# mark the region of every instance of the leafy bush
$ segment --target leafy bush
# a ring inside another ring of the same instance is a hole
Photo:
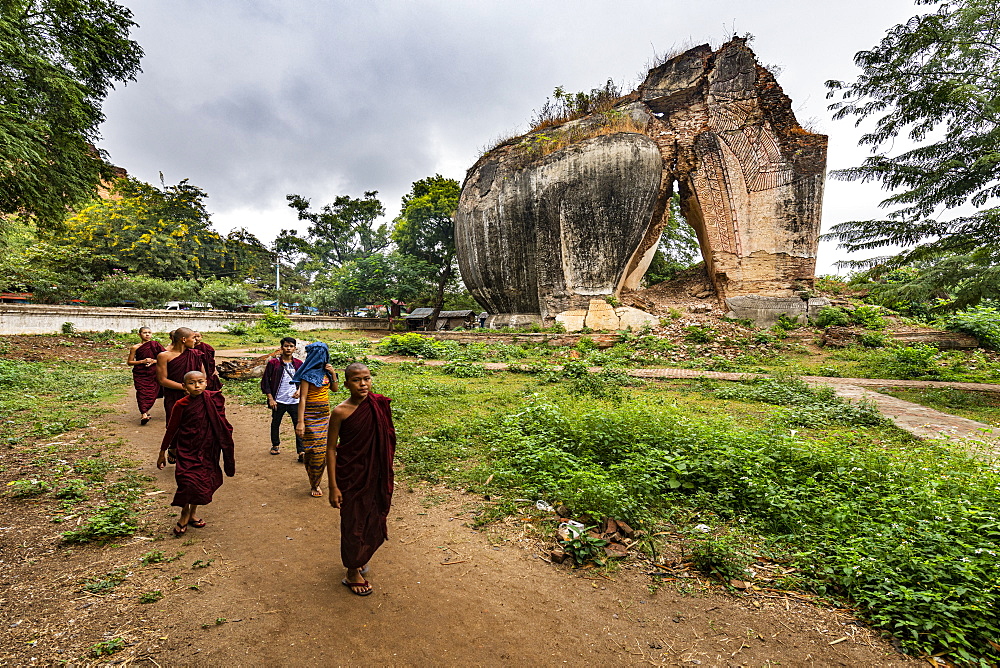
[[[945,319],[945,327],[952,331],[967,333],[976,337],[983,346],[996,350],[1000,350],[1000,310],[992,306],[984,305],[967,308],[952,315]]]
[[[58,489],[54,496],[58,499],[71,500],[81,500],[86,498],[86,493],[87,485],[86,481],[79,479],[71,479],[66,481],[60,489]]]
[[[870,348],[884,348],[892,343],[892,338],[884,334],[875,332],[865,332],[858,337],[858,341],[862,346]]]
[[[824,306],[818,313],[815,320],[816,326],[822,328],[833,326],[849,326],[851,323],[851,318],[844,308],[831,306]]]
[[[264,313],[262,318],[254,324],[253,329],[260,330],[271,334],[275,336],[287,336],[295,333],[294,325],[290,318],[284,314],[272,312]]]
[[[239,306],[247,304],[250,300],[250,296],[244,283],[225,279],[214,279],[206,282],[200,290],[200,300],[212,304],[215,308],[228,309],[233,309]]]
[[[231,334],[238,336],[243,336],[247,335],[251,327],[251,324],[244,321],[233,321],[235,322],[230,322],[223,325],[224,330]]]
[[[859,306],[851,313],[851,317],[855,323],[867,329],[876,330],[884,329],[887,325],[886,321],[882,316],[882,311],[880,307],[864,304]]]
[[[744,580],[749,576],[747,568],[752,559],[739,545],[735,540],[728,536],[697,538],[691,547],[691,561],[701,571],[718,576],[728,586],[731,579]]]
[[[889,349],[883,365],[891,378],[909,379],[914,378],[936,377],[941,374],[936,364],[942,356],[940,351],[935,347],[924,344],[915,344],[917,345]]]
[[[182,280],[170,280],[137,274],[115,273],[93,284],[84,296],[88,303],[97,306],[119,306],[128,301],[134,302],[138,308],[154,308],[162,306],[165,302],[176,300],[180,301],[195,300],[198,293],[198,285],[192,281]]]
[[[428,359],[437,359],[440,355],[440,347],[435,339],[413,332],[390,335],[382,339],[378,346],[379,353],[390,355],[400,355],[420,357]]]

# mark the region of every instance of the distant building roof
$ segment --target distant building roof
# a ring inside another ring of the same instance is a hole
[[[455,311],[442,311],[438,314],[440,318],[463,318],[475,316],[475,312],[472,310],[457,310]]]
[[[455,311],[441,311],[438,315],[439,318],[466,318],[474,316],[474,311],[470,310],[459,310]],[[408,319],[421,319],[430,317],[435,309],[428,307],[424,307],[415,309],[404,317]]]
[[[426,318],[432,315],[434,308],[417,308],[410,313],[405,316],[406,319],[417,319]]]

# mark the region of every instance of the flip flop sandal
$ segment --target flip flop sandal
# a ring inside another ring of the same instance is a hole
[[[367,596],[373,593],[373,590],[367,580],[357,583],[348,582],[346,579],[342,580],[342,584],[350,589],[353,594],[360,596]],[[364,589],[365,587],[369,587],[368,589]]]
[[[192,518],[187,525],[196,528],[204,528],[208,524],[202,519],[194,519]]]
[[[311,496],[315,498],[320,498],[323,496],[323,492],[320,490],[312,490],[311,492]]]
[[[176,537],[180,537],[186,534],[188,524],[182,525],[178,522],[172,529],[173,535]]]
[[[278,455],[280,454],[280,450],[276,447],[272,447],[270,450],[270,454],[273,455]]]
[[[140,426],[144,426],[149,422],[151,418],[147,417],[145,417],[140,419]]]

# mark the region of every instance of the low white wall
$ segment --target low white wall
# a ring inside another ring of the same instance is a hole
[[[215,311],[204,312],[190,311],[145,310],[122,308],[102,308],[82,306],[12,305],[0,304],[0,335],[39,334],[60,333],[63,323],[71,322],[76,331],[99,332],[109,330],[125,333],[133,331],[144,325],[163,333],[183,326],[203,332],[222,332],[226,324],[237,322],[251,322],[259,319],[261,315]],[[366,329],[371,330],[388,329],[388,319],[314,316],[290,316],[296,330],[305,331],[324,329]]]

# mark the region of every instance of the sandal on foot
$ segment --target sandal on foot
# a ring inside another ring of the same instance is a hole
[[[195,528],[204,528],[207,524],[203,519],[199,519],[191,518],[189,521],[188,526],[191,526]]]
[[[273,455],[279,455],[280,451],[278,447],[277,446],[270,448],[270,454]]]
[[[186,532],[188,524],[181,525],[178,521],[172,529],[173,534],[175,537],[179,537],[183,536]]]
[[[321,490],[317,489],[313,489],[310,493],[312,497],[314,497],[318,498],[323,496],[323,492]]]
[[[298,453],[297,462],[299,463],[303,463],[304,461],[304,454],[302,453]]]
[[[144,426],[149,422],[151,418],[149,417],[142,417],[140,420],[140,426]]]
[[[350,582],[345,579],[342,580],[342,584],[350,589],[353,594],[360,596],[366,596],[372,594],[373,590],[367,580],[356,583]]]

